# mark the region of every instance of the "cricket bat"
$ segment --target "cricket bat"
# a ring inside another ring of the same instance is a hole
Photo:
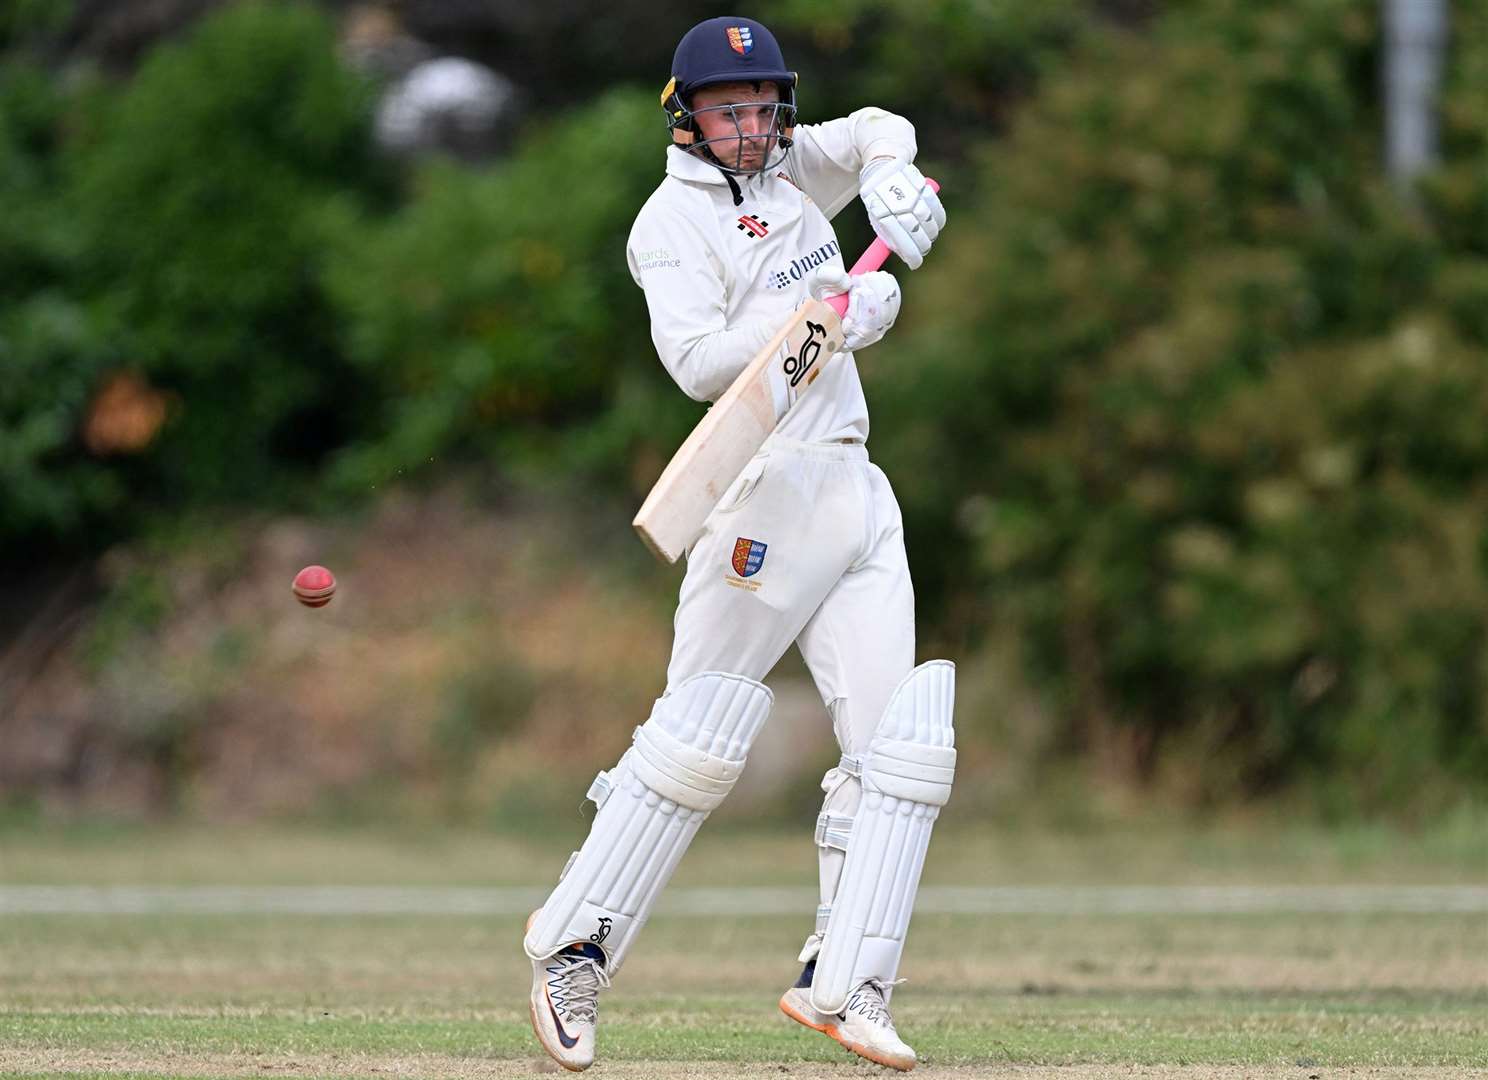
[[[787,413],[818,378],[823,368],[843,347],[842,319],[849,297],[845,294],[820,300],[812,299],[795,311],[698,423],[659,477],[632,523],[644,543],[662,560],[673,564],[702,532],[706,520],[738,475]],[[891,253],[882,240],[875,240],[848,272],[854,276],[878,270]],[[937,191],[939,185],[929,179],[928,184]]]

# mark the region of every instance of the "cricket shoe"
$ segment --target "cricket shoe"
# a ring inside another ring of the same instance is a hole
[[[886,984],[871,979],[861,984],[850,994],[842,1012],[834,1015],[818,1012],[810,1003],[810,989],[815,963],[809,962],[797,983],[782,996],[778,1005],[787,1016],[805,1026],[828,1035],[847,1049],[877,1064],[903,1071],[912,1070],[916,1063],[915,1051],[898,1037],[884,994]]]
[[[533,979],[530,1001],[531,1021],[538,1040],[550,1056],[566,1069],[580,1072],[593,1064],[598,1012],[598,993],[610,985],[604,953],[598,945],[585,941],[564,947],[545,959],[533,961]]]

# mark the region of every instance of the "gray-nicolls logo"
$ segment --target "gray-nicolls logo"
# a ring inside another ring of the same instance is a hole
[[[599,927],[596,933],[590,935],[589,940],[597,945],[602,944],[610,932],[612,921],[611,917],[605,917],[601,916],[599,919]]]
[[[739,216],[737,229],[752,238],[762,237],[768,234],[768,222],[764,221],[753,215],[745,215]]]

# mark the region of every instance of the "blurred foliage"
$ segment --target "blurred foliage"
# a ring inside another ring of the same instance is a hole
[[[285,470],[344,440],[355,401],[334,346],[333,325],[317,280],[327,214],[373,194],[377,172],[367,139],[368,94],[337,60],[331,23],[305,6],[262,3],[232,6],[201,24],[186,41],[157,48],[117,102],[98,106],[71,151],[74,207],[90,238],[86,285],[110,327],[121,359],[145,372],[152,383],[176,394],[179,406],[152,461],[153,481],[196,498],[260,495]]]
[[[346,378],[317,270],[328,221],[378,196],[385,187],[367,135],[368,89],[337,60],[332,24],[313,9],[292,4],[250,3],[228,7],[180,41],[161,45],[120,92],[82,76],[65,102],[45,77],[14,57],[4,62],[0,112],[0,197],[7,205],[0,241],[5,267],[0,343],[6,375],[0,394],[0,474],[7,479],[3,541],[85,542],[90,529],[126,529],[144,503],[173,507],[225,497],[269,497],[348,435],[357,417],[357,383]],[[86,439],[85,428],[118,420],[96,415],[106,377],[127,374],[135,391],[117,406],[159,411],[166,417],[123,447]]]
[[[444,161],[425,166],[413,180],[413,196],[402,210],[384,219],[349,221],[329,261],[327,279],[339,313],[346,353],[384,406],[368,437],[342,451],[332,475],[345,487],[368,489],[447,454],[500,458],[515,467],[528,462],[543,472],[581,470],[600,479],[622,476],[637,439],[675,446],[697,420],[698,407],[676,395],[652,352],[644,303],[626,268],[624,249],[633,216],[661,178],[656,100],[647,92],[613,92],[549,126],[530,140],[519,158],[486,171],[472,171]]]
[[[0,63],[0,235],[0,491],[0,547],[21,538],[53,539],[76,536],[86,525],[120,506],[123,488],[110,471],[74,451],[78,424],[108,356],[78,291],[76,279],[85,258],[84,236],[57,197],[66,182],[60,158],[65,103],[45,72],[24,62]]]
[[[894,479],[905,512],[924,637],[962,654],[1017,639],[1055,727],[1048,754],[1087,757],[1120,778],[1166,785],[1198,804],[1298,791],[1325,813],[1430,812],[1483,785],[1488,772],[1488,428],[1488,126],[1488,7],[1455,5],[1440,166],[1412,193],[1395,192],[1381,172],[1378,11],[1374,0],[1191,0],[1159,7],[1138,0],[767,2],[763,11],[801,67],[806,120],[880,103],[916,120],[925,166],[945,176],[952,222],[889,343],[862,358],[874,412],[874,453]],[[434,159],[397,175],[370,148],[370,87],[340,64],[329,17],[301,3],[232,4],[155,50],[127,83],[43,71],[22,44],[53,26],[46,5],[27,0],[0,20],[0,545],[36,552],[64,543],[91,550],[138,527],[143,515],[244,501],[280,507],[314,484],[355,499],[408,474],[470,460],[582,492],[644,491],[699,414],[661,371],[623,254],[629,223],[662,174],[663,127],[654,96],[672,37],[628,54],[641,89],[609,89],[607,16],[579,29],[574,52],[543,68],[544,44],[566,35],[561,6],[542,12],[527,43],[531,81],[570,71],[554,98],[510,158],[480,170]],[[494,682],[458,687],[438,737],[455,758],[484,737]],[[491,28],[506,27],[517,9],[491,5]]]
[[[15,46],[26,45],[52,35],[61,29],[72,16],[72,0],[8,0],[0,6],[0,52]]]
[[[1348,813],[1445,804],[1488,774],[1488,587],[1488,373],[1483,328],[1481,115],[1463,121],[1447,146],[1471,151],[1435,178],[1433,212],[1422,218],[1388,190],[1380,171],[1375,5],[1347,0],[1268,3],[1214,0],[1175,7],[1144,36],[1104,35],[1043,86],[1006,141],[982,150],[975,189],[953,203],[959,218],[920,290],[950,297],[919,313],[906,366],[873,370],[879,460],[891,460],[910,522],[911,560],[964,633],[1015,631],[1058,702],[1065,750],[1085,752],[1126,775],[1168,779],[1202,803],[1302,784],[1326,812]],[[1488,96],[1482,18],[1462,18],[1452,107]],[[974,281],[978,302],[960,302]]]
[[[1443,155],[1441,166],[1423,185],[1444,243],[1459,257],[1444,282],[1454,317],[1469,322],[1477,342],[1488,341],[1488,238],[1488,125],[1483,108],[1485,88],[1488,84],[1488,10],[1482,4],[1458,3],[1452,5],[1449,55],[1439,116]]]
[[[1104,8],[1114,13],[1120,6],[1083,0],[1047,0],[1033,5],[999,0],[876,0],[848,5],[820,0],[768,0],[760,16],[786,44],[790,64],[800,64],[800,101],[806,122],[845,114],[867,103],[879,104],[916,120],[922,154],[959,156],[970,141],[1001,126],[1011,105],[1030,89],[1039,74],[1068,50]],[[852,70],[853,78],[840,78],[842,70]]]

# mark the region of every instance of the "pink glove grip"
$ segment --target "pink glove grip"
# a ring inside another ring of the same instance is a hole
[[[879,270],[891,254],[890,248],[880,239],[875,239],[848,272],[852,276],[862,275]],[[847,293],[825,298],[824,302],[834,310],[840,317],[844,316],[849,302],[849,297]],[[941,187],[934,179],[927,177],[926,184],[932,190],[938,193]]]

